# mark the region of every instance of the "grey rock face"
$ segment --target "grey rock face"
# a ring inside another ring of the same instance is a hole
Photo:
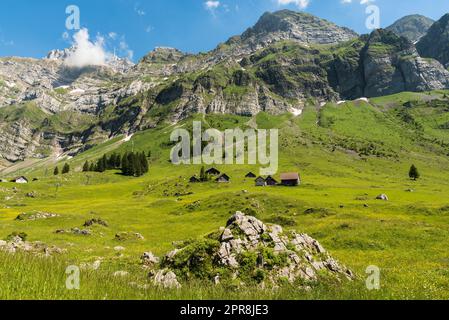
[[[410,15],[402,18],[397,21],[390,26],[385,29],[393,32],[399,36],[403,36],[415,44],[422,37],[424,36],[435,21],[431,19],[421,15]]]
[[[432,25],[425,36],[423,36],[417,44],[417,48],[421,56],[435,59],[442,63],[446,68],[449,67],[449,14],[446,14],[439,20]]]
[[[369,36],[364,47],[360,51],[359,58],[355,55],[337,59],[332,66],[336,80],[331,80],[331,83],[344,99],[351,99],[361,97],[374,97],[408,91],[422,91],[449,88],[449,73],[442,64],[435,60],[420,57],[414,45],[404,38],[400,38],[389,31],[383,30],[376,30]]]

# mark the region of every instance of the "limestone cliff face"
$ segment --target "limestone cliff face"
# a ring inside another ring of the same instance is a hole
[[[263,15],[256,25],[207,53],[192,55],[172,48],[160,47],[149,53],[135,66],[122,59],[116,59],[101,67],[69,68],[63,63],[71,49],[51,51],[45,59],[0,58],[0,158],[16,161],[31,157],[41,158],[54,154],[74,154],[114,136],[154,127],[162,121],[178,122],[194,113],[226,113],[251,116],[263,111],[278,114],[302,109],[307,101],[321,102],[379,96],[404,91],[418,91],[449,88],[449,74],[442,64],[447,62],[441,49],[448,42],[444,40],[448,16],[434,25],[418,44],[418,51],[413,43],[386,30],[376,30],[371,35],[359,36],[354,32],[313,16],[284,10]],[[424,47],[426,55],[437,59],[422,58]],[[434,43],[438,49],[429,49]]]
[[[437,61],[424,59],[419,56],[416,49],[413,44],[395,36],[387,31],[378,30],[371,35],[362,56],[366,83],[365,92],[365,96],[377,96],[397,93],[403,91],[420,91],[447,88],[449,85],[449,72]]]
[[[364,42],[364,46],[360,43],[353,45],[347,54],[338,57],[331,64],[331,84],[338,91],[342,98],[373,97],[397,93],[404,91],[422,91],[449,88],[449,72],[437,60],[421,58],[414,45],[406,39],[399,37],[387,30],[375,30]]]
[[[425,36],[424,35],[417,44],[417,48],[421,56],[435,59],[442,63],[446,68],[449,67],[449,14],[446,14],[439,20],[432,25]]]

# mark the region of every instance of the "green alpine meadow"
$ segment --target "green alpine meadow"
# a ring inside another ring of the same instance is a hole
[[[43,59],[0,56],[0,300],[449,300],[449,25],[449,13],[435,21],[420,14],[405,16],[388,28],[378,28],[362,34],[305,12],[282,10],[264,13],[254,26],[218,45],[214,50],[194,54],[167,47],[157,47],[135,63],[131,59],[105,54],[102,41],[94,40],[85,27],[75,30],[70,48],[52,51]],[[223,3],[207,1],[207,10],[217,15]],[[184,163],[175,161],[174,157],[188,150]],[[224,138],[229,132],[246,133],[243,137]],[[264,169],[277,161],[273,173]],[[200,149],[199,159],[190,156]]]

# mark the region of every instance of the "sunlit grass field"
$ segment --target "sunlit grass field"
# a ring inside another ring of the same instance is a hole
[[[189,184],[188,179],[200,171],[201,166],[174,166],[169,161],[169,136],[175,125],[165,126],[135,134],[127,143],[119,138],[90,150],[68,161],[73,173],[53,177],[53,166],[46,163],[14,172],[39,180],[26,185],[0,183],[0,238],[4,239],[14,231],[26,232],[29,241],[40,241],[67,249],[67,253],[49,258],[39,258],[28,255],[0,253],[0,298],[8,299],[449,299],[449,160],[449,132],[440,125],[448,121],[446,110],[449,103],[445,100],[435,107],[422,103],[410,109],[401,106],[411,96],[426,102],[428,95],[405,94],[375,100],[370,104],[358,101],[337,105],[329,104],[320,110],[310,105],[298,118],[291,115],[273,116],[262,114],[254,118],[213,115],[195,118],[203,121],[205,127],[228,128],[238,127],[280,128],[280,172],[299,171],[303,184],[296,188],[274,187],[256,188],[253,180],[244,178],[249,171],[259,174],[259,168],[254,166],[215,166],[232,178],[229,184],[206,183]],[[148,251],[160,256],[172,250],[174,241],[199,238],[225,225],[229,217],[237,211],[253,214],[266,223],[282,216],[297,224],[284,228],[306,233],[318,240],[335,257],[354,271],[358,277],[353,283],[320,283],[309,293],[287,286],[274,291],[250,288],[236,289],[202,283],[187,283],[179,290],[165,290],[154,288],[139,263],[142,253]],[[122,152],[134,150],[152,152],[150,173],[140,178],[125,177],[112,170],[103,174],[79,172],[85,160],[93,160],[112,150]],[[101,260],[101,267],[95,271],[81,271],[81,286],[79,292],[65,289],[66,266],[92,263]],[[91,236],[54,233],[59,229],[83,228],[84,221],[98,217],[108,222],[109,227],[94,226]],[[373,265],[381,268],[381,291],[368,291],[365,286],[366,268]],[[34,211],[57,213],[61,217],[34,221],[14,221],[20,213]],[[117,241],[114,236],[120,232],[139,232],[146,238],[141,241]],[[417,181],[409,180],[408,171],[412,163],[418,167],[422,177]],[[128,277],[113,277],[115,271],[128,271]],[[379,194],[388,194],[389,201],[375,200]],[[192,118],[177,126],[190,127]],[[36,198],[25,197],[28,192],[36,192]],[[435,92],[430,96],[442,99],[442,93]],[[124,251],[113,250],[118,246],[125,247]]]

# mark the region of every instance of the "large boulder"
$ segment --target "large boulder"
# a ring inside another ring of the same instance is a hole
[[[163,270],[159,270],[154,277],[154,283],[156,286],[160,286],[166,289],[179,289],[181,286],[177,279],[177,277],[175,273],[169,270],[165,269]]]

